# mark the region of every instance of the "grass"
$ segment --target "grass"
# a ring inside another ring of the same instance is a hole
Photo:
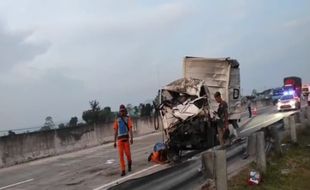
[[[265,175],[263,175],[263,182],[256,186],[249,186],[247,183],[248,176],[251,170],[256,169],[255,163],[253,163],[247,168],[240,172],[240,174],[234,177],[228,182],[229,186],[229,190],[244,190],[248,189],[263,190],[306,190],[310,189],[310,146],[309,148],[310,140],[310,129],[309,127],[298,133],[298,145],[289,145],[287,150],[283,154],[281,157],[274,155],[270,155],[267,162],[267,171]]]

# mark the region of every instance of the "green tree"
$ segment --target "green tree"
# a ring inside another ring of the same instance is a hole
[[[145,106],[145,116],[149,117],[150,116],[152,115],[153,107],[150,103],[147,103]]]
[[[145,105],[141,103],[140,102],[139,108],[140,116],[143,117],[146,115],[145,110]]]
[[[54,125],[53,118],[51,116],[47,116],[45,119],[45,122],[42,128],[40,129],[44,131],[45,130],[50,130],[55,128],[55,123]]]
[[[10,130],[8,132],[8,136],[16,135],[16,133],[14,131]]]
[[[133,115],[134,117],[138,117],[140,115],[140,111],[138,106],[134,106],[133,111]]]
[[[58,126],[59,129],[65,128],[65,124],[64,123],[60,123]]]
[[[89,102],[90,104],[91,109],[83,112],[82,117],[83,120],[88,124],[97,124],[99,122],[100,114],[100,109],[99,102],[95,100],[93,100]]]
[[[113,121],[115,116],[110,107],[104,107],[103,110],[100,111],[99,119],[100,117],[99,121],[104,123],[105,122],[109,122]]]
[[[76,117],[72,117],[69,122],[69,126],[72,127],[73,127],[77,126],[78,120],[79,119],[75,116]]]
[[[134,110],[132,104],[127,104],[126,108],[127,112],[130,116],[134,115]]]
[[[139,106],[140,110],[140,116],[143,117],[148,117],[152,115],[153,107],[150,103],[144,104],[141,103]]]
[[[100,109],[99,102],[95,100],[93,100],[89,102],[91,107],[91,110],[94,112],[100,111]]]
[[[93,110],[86,110],[88,111],[84,111],[82,115],[82,119],[88,124],[94,124],[98,122],[97,115],[97,113],[92,111]],[[99,111],[98,114],[99,116]]]

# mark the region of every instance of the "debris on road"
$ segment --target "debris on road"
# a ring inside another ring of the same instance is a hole
[[[286,175],[290,173],[290,170],[288,169],[282,169],[281,172],[282,175]]]
[[[260,184],[261,180],[261,176],[259,172],[253,170],[252,172],[251,170],[248,181],[248,185],[253,186],[251,185],[256,185]]]
[[[112,164],[116,161],[114,159],[110,159],[106,161],[105,164]]]
[[[216,190],[215,183],[215,181],[211,179],[207,179],[205,183],[202,185],[201,190]]]

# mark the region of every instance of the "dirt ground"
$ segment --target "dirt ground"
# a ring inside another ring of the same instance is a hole
[[[245,169],[238,175],[232,178],[229,182],[229,190],[243,190],[247,189],[268,190],[305,190],[310,189],[310,130],[309,126],[303,130],[298,132],[298,145],[292,145],[287,141],[283,143],[283,156],[274,155],[270,155],[267,160],[267,172],[262,178],[263,181],[258,185],[252,186],[248,185],[247,180],[248,180],[250,171],[257,169],[254,163],[250,164],[250,166]]]

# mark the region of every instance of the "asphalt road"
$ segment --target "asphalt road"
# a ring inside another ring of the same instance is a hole
[[[76,190],[79,189],[83,190],[94,189],[98,187],[120,178],[117,149],[114,149],[113,144],[107,144],[105,145],[67,154],[35,161],[7,168],[0,169],[0,190],[5,189],[23,190],[46,189]],[[143,137],[136,138],[132,147],[133,165],[133,173],[152,166],[152,164],[147,162],[147,157],[151,151],[154,144],[161,139],[161,134],[151,134]],[[16,185],[10,188],[5,187],[11,185]]]
[[[136,138],[132,147],[133,167],[133,171],[123,178],[120,177],[117,151],[112,144],[108,144],[80,151],[67,154],[39,160],[7,168],[0,169],[0,190],[6,189],[23,190],[45,189],[78,190],[95,190],[104,189],[118,183],[120,183],[129,179],[153,173],[169,166],[167,165],[156,165],[147,162],[147,158],[151,151],[154,144],[161,141],[161,133],[155,133],[145,136]],[[240,124],[242,126],[241,134],[246,135],[256,130],[263,123],[267,124],[275,119],[291,114],[291,112],[286,112],[278,113],[273,106],[258,110],[258,116],[248,119],[245,112],[244,118]]]

